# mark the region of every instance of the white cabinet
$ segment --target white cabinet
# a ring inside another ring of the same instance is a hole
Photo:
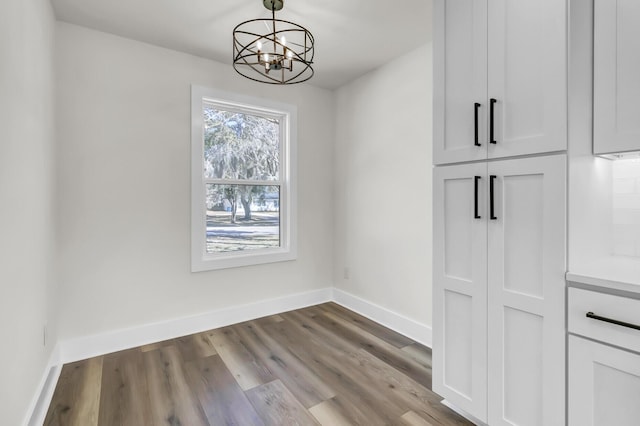
[[[434,170],[434,192],[433,299],[433,389],[462,409],[483,421],[487,419],[487,208],[488,202],[487,167],[485,163],[439,167]]]
[[[640,299],[591,291],[577,288],[569,288],[568,318],[569,336],[568,363],[568,411],[568,422],[570,426],[637,426],[640,422],[640,353],[640,330],[633,328],[640,326]]]
[[[595,0],[594,5],[594,147],[594,153],[601,154],[634,151],[640,151],[640,71],[640,2],[636,0]]]
[[[564,276],[566,269],[566,155],[491,162],[488,166],[489,174],[495,176],[494,204],[501,207],[496,213],[497,219],[488,221],[488,363],[489,424],[493,426],[504,425],[564,425],[565,413],[564,395],[565,383],[565,286]]]
[[[440,164],[483,159],[487,158],[487,60],[487,0],[463,0],[457,1],[435,0],[434,5],[434,14],[433,21],[434,33],[433,84],[434,107],[433,164]]]
[[[433,356],[433,389],[452,403],[482,421],[494,425],[564,425],[565,340],[564,299],[566,191],[566,155],[552,156],[438,167],[434,169]]]
[[[640,422],[640,355],[579,337],[569,335],[569,410],[568,421],[570,426],[637,426]]]
[[[526,0],[517,2],[505,0],[434,0],[434,164],[442,164],[519,155],[566,150],[567,128],[566,2],[561,0]]]

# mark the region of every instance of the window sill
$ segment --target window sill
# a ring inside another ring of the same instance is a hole
[[[298,254],[291,250],[279,249],[269,250],[261,250],[261,253],[245,253],[239,254],[233,253],[218,255],[208,255],[198,259],[192,259],[191,272],[199,272],[232,268],[295,260]]]

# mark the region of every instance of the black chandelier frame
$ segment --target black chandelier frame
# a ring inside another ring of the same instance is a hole
[[[272,17],[248,20],[237,25],[233,31],[233,67],[240,75],[258,82],[281,85],[301,83],[310,79],[315,74],[312,67],[314,52],[314,37],[307,29],[300,25],[290,21],[275,18],[275,12],[283,7],[281,2],[278,8],[275,3],[271,2]],[[264,24],[269,31],[268,33],[260,33],[255,30]],[[286,36],[295,41],[285,42]],[[265,8],[271,0],[264,0]],[[265,50],[258,49],[261,43]]]

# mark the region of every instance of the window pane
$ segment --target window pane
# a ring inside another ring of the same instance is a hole
[[[217,107],[205,104],[203,109],[204,119],[204,174],[206,178],[218,179],[259,180],[277,180],[279,168],[279,123],[277,119],[221,110]]]
[[[207,204],[206,231],[206,253],[216,253],[271,248],[276,248],[280,246],[280,186],[252,185],[230,185],[206,184],[207,193],[206,200]]]

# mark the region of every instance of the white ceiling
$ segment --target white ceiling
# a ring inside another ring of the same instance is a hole
[[[309,29],[315,38],[314,76],[308,83],[321,87],[332,89],[338,87],[371,70],[428,42],[431,38],[431,0],[285,0],[284,9],[276,14],[276,18],[293,21]],[[51,0],[57,19],[136,40],[211,59],[231,65],[233,28],[242,21],[271,16],[260,0]]]

